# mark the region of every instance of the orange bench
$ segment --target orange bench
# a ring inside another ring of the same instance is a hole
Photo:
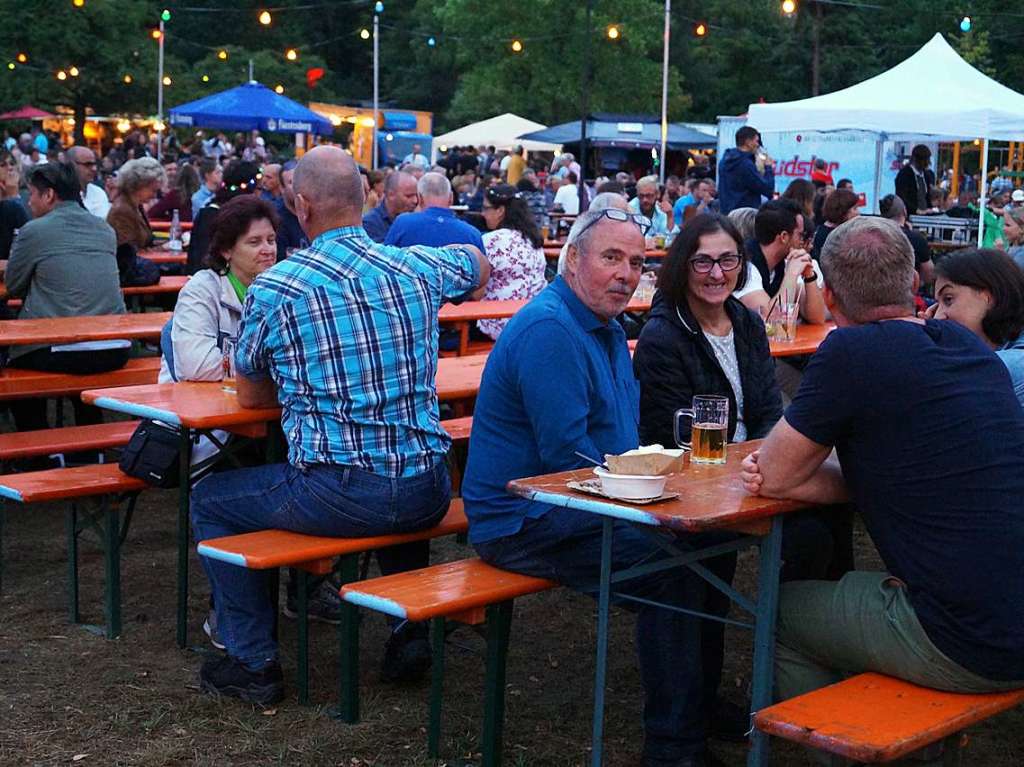
[[[123,368],[103,373],[83,375],[65,374],[14,368],[7,368],[0,373],[0,400],[47,397],[76,396],[86,389],[136,385],[156,383],[160,367],[160,357],[131,358]]]
[[[69,610],[71,623],[79,623],[78,576],[78,540],[82,530],[91,529],[99,533],[99,542],[104,552],[105,581],[104,604],[107,638],[114,638],[121,633],[120,548],[128,529],[137,494],[147,486],[143,481],[127,476],[115,464],[96,464],[86,466],[55,469],[0,476],[0,501],[11,501],[24,504],[65,500],[70,502],[66,517],[66,530],[68,550]],[[80,508],[77,502],[87,497],[98,497],[102,500],[97,509]],[[122,523],[117,501],[125,496],[130,499]],[[3,514],[0,512],[0,589],[2,589],[2,530]]]
[[[445,629],[447,620],[474,625],[485,623],[487,643],[484,718],[481,745],[483,767],[497,767],[501,761],[506,659],[514,598],[545,591],[558,585],[551,581],[501,570],[478,559],[468,559],[433,566],[418,570],[347,584],[341,588],[341,596],[347,602],[408,621],[431,621],[433,658],[428,735],[428,757],[436,760],[439,751],[443,686]],[[356,668],[349,672],[357,679]]]
[[[138,424],[138,419],[91,425],[67,427],[34,431],[9,433],[0,435],[0,462],[63,453],[99,450],[126,445]]]
[[[296,675],[300,703],[308,703],[308,617],[306,603],[306,574],[325,575],[332,571],[335,558],[341,557],[341,574],[344,581],[355,581],[358,576],[358,558],[360,554],[382,548],[449,535],[462,534],[469,530],[461,498],[454,498],[448,512],[438,525],[415,533],[355,538],[315,536],[280,530],[266,530],[206,540],[198,543],[197,552],[202,556],[253,570],[275,570],[282,567],[297,568],[296,593],[298,646]],[[341,688],[343,706],[342,717],[349,722],[358,721],[358,678],[346,676],[346,669],[357,660],[342,664]],[[349,635],[351,656],[358,652],[358,625],[352,614],[343,616],[342,636]]]
[[[773,705],[756,713],[754,718],[755,726],[762,731],[832,755],[834,765],[846,765],[848,760],[865,763],[884,763],[899,759],[941,740],[945,746],[944,765],[959,765],[963,729],[1024,702],[1024,690],[984,694],[959,694],[930,689],[877,673],[863,673],[846,680]]]

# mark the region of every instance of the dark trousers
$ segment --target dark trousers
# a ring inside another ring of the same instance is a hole
[[[127,362],[131,351],[130,347],[89,351],[54,352],[48,347],[17,357],[9,362],[9,367],[60,373],[79,374],[97,374],[122,368]],[[49,428],[46,413],[47,400],[42,398],[12,401],[11,409],[18,431],[39,430]],[[79,397],[72,397],[76,426],[103,423],[102,409],[83,403]]]

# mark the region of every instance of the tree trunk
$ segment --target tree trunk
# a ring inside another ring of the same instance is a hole
[[[86,120],[86,105],[80,95],[76,93],[74,101],[74,116],[75,122],[73,135],[75,145],[85,145],[84,127]]]

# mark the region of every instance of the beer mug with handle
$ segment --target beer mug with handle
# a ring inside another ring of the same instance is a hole
[[[674,434],[677,445],[691,451],[691,462],[698,463],[721,464],[726,462],[726,452],[729,420],[729,401],[727,397],[712,395],[693,396],[693,407],[677,410],[674,417]],[[691,420],[691,441],[683,441],[682,436],[681,422],[685,417]]]

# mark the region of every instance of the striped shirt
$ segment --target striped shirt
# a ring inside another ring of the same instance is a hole
[[[448,452],[451,442],[441,425],[435,385],[438,350],[438,312],[442,303],[476,288],[480,275],[476,259],[464,248],[391,247],[374,243],[360,226],[324,231],[312,244],[258,276],[248,290],[239,331],[236,359],[237,372],[248,377],[270,376],[276,384],[282,408],[282,426],[289,445],[289,462],[298,467],[315,464],[349,465],[389,477],[407,477],[426,471]]]

